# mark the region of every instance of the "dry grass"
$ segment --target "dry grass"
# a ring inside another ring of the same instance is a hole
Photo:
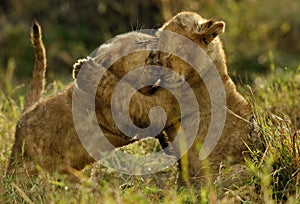
[[[0,188],[1,195],[0,203],[125,203],[215,203],[218,199],[223,203],[300,203],[300,143],[299,122],[300,110],[298,101],[300,97],[300,69],[293,72],[282,71],[278,73],[274,72],[270,76],[257,78],[255,88],[251,89],[243,88],[245,92],[255,109],[255,114],[259,128],[260,139],[255,146],[248,147],[252,156],[246,159],[247,168],[251,173],[251,178],[239,184],[232,184],[229,188],[221,189],[218,183],[203,186],[200,191],[192,188],[183,188],[177,189],[176,180],[177,173],[171,168],[157,174],[144,177],[138,176],[121,175],[100,166],[87,166],[83,171],[78,173],[81,183],[70,183],[61,175],[49,175],[40,169],[40,176],[26,183],[15,183],[14,178],[5,178],[5,170],[13,141],[15,126],[23,106],[24,96],[19,94],[18,85],[15,89],[5,77],[9,77],[9,73],[1,75],[0,110]],[[49,93],[58,90],[55,85],[47,89]],[[136,147],[132,146],[128,150],[135,152]],[[167,175],[169,179],[165,180],[162,175]],[[94,177],[89,178],[92,172]],[[221,191],[224,196],[220,197]]]

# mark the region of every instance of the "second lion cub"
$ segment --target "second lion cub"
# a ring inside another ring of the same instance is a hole
[[[139,67],[144,66],[149,64],[163,66],[171,69],[182,76],[178,78],[166,75],[162,72],[157,74],[156,82],[178,85],[182,79],[186,80],[194,91],[198,101],[199,109],[194,111],[199,111],[201,116],[200,120],[199,129],[196,139],[187,153],[188,161],[188,174],[193,183],[197,183],[199,178],[203,174],[202,170],[204,167],[199,159],[199,151],[210,128],[212,103],[210,94],[203,80],[193,68],[189,64],[173,54],[184,47],[184,41],[176,41],[168,35],[164,35],[164,31],[168,31],[182,35],[195,43],[202,48],[206,55],[199,53],[194,53],[192,49],[187,53],[192,61],[202,68],[208,57],[215,66],[222,81],[226,97],[226,106],[221,108],[226,109],[225,125],[221,136],[219,140],[208,158],[209,166],[216,172],[221,162],[228,162],[232,164],[243,162],[243,152],[247,150],[244,142],[251,142],[248,137],[252,130],[252,125],[250,122],[252,111],[251,106],[240,93],[237,92],[236,87],[229,75],[227,70],[226,59],[221,40],[219,36],[225,31],[225,23],[221,21],[208,20],[193,12],[181,12],[165,23],[153,37],[141,38],[141,34],[135,34],[127,35],[126,40],[129,44],[139,43],[152,48],[152,51],[135,52],[117,61],[113,64],[114,58],[107,55],[107,62],[114,65],[108,68],[119,79],[123,78],[127,73]],[[130,48],[122,46],[124,34],[117,37],[113,43],[105,45],[96,52],[95,59],[97,62],[97,56],[103,56],[103,48],[110,49],[115,46],[114,53],[121,53]],[[166,127],[165,129],[168,140],[173,141],[178,133],[179,119],[175,125]],[[158,46],[169,46],[174,49],[168,53],[162,52],[158,50]],[[145,89],[143,94],[151,95],[151,89]],[[143,79],[141,78],[134,78],[132,84]],[[204,67],[208,73],[210,67]],[[158,89],[159,90],[153,93],[158,93],[162,90]],[[192,113],[189,117],[193,117]],[[217,89],[221,87],[214,87]]]

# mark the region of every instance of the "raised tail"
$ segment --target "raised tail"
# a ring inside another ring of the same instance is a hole
[[[25,111],[34,104],[39,101],[42,96],[43,93],[45,88],[45,83],[46,63],[46,52],[45,47],[42,40],[42,32],[41,27],[38,22],[35,20],[34,21],[31,28],[31,41],[34,47],[35,53],[35,63],[30,88],[25,105],[23,111]]]

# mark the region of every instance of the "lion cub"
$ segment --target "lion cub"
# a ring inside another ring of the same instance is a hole
[[[94,59],[90,58],[86,60],[85,67],[87,71],[83,73],[83,76],[71,83],[61,92],[43,99],[39,98],[41,92],[40,87],[32,86],[31,91],[38,91],[37,97],[33,99],[28,99],[33,105],[27,108],[21,116],[16,126],[15,139],[6,173],[15,175],[22,179],[38,173],[37,166],[49,172],[70,172],[70,168],[80,170],[86,165],[95,161],[95,160],[83,146],[79,138],[74,125],[72,107],[76,103],[80,109],[83,97],[72,101],[74,93],[79,93],[84,97],[91,97],[90,87],[96,84],[97,88],[95,97],[90,99],[95,100],[95,109],[82,111],[95,111],[97,118],[97,122],[109,142],[115,147],[123,146],[132,142],[133,139],[122,133],[114,123],[114,119],[110,109],[111,98],[114,88],[119,81],[116,75],[107,70],[98,85],[98,79],[94,74],[97,70],[105,68],[104,64],[97,63]],[[166,126],[172,125],[172,121],[176,121],[180,116],[180,110],[177,105],[171,106],[169,104],[176,104],[176,99],[164,89],[149,96],[144,95],[138,92],[131,98],[129,110],[131,118],[139,127],[147,127],[149,124],[148,112],[151,107],[159,105],[163,108],[168,118]],[[41,45],[41,28],[35,23],[32,28],[32,40],[35,44],[36,60],[36,68],[38,63],[45,62],[45,55],[39,55]],[[32,84],[43,84],[44,80],[45,66],[44,69],[34,69],[34,76]],[[131,39],[138,41],[137,39],[148,40],[149,36],[137,33],[133,33]],[[128,47],[126,43],[119,44],[112,45],[121,48]],[[128,40],[127,36],[121,36],[120,43]],[[90,132],[86,137],[89,138],[96,133]],[[81,121],[84,128],[87,121]],[[74,69],[74,76],[78,74]],[[99,151],[97,145],[94,150]],[[137,47],[141,44],[136,43]],[[122,100],[118,102],[122,104]],[[93,141],[89,144],[93,145]],[[84,74],[87,74],[86,79]]]
[[[232,164],[243,162],[243,152],[247,150],[244,142],[251,142],[248,137],[252,130],[252,126],[250,122],[252,111],[250,104],[237,92],[236,87],[228,74],[225,56],[222,43],[219,35],[223,33],[225,29],[225,23],[221,21],[208,20],[193,12],[181,12],[164,24],[160,30],[165,30],[174,32],[184,36],[196,43],[205,51],[214,64],[221,78],[225,90],[226,100],[226,119],[224,128],[221,137],[211,153],[208,157],[209,164],[213,169],[217,170],[221,162],[229,161]],[[210,96],[203,80],[188,63],[173,55],[162,53],[159,58],[162,65],[169,67],[182,75],[193,89],[197,97],[201,117],[198,134],[192,146],[188,151],[187,155],[188,159],[188,172],[190,179],[193,183],[198,183],[200,178],[203,174],[202,169],[206,167],[199,159],[199,151],[207,134],[211,120],[211,103]],[[170,127],[166,129],[168,137],[173,140],[177,133],[176,128]],[[198,56],[194,53],[191,53],[191,60],[196,60],[200,67],[204,59],[200,58],[204,56]],[[166,38],[164,41],[174,42],[174,39]],[[179,45],[173,48],[174,50],[182,48]]]

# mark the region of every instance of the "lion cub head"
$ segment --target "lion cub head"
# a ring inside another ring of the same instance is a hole
[[[222,43],[219,37],[225,30],[225,23],[222,21],[209,20],[202,18],[199,14],[192,12],[181,12],[176,15],[162,26],[159,31],[170,31],[176,33],[185,37],[191,40],[202,48],[206,53],[215,65],[219,72],[222,78],[227,78],[227,70],[225,56]],[[160,59],[161,59],[163,65],[167,65],[188,80],[189,77],[194,74],[187,64],[174,55],[166,54],[162,54]],[[173,43],[177,40],[169,37],[160,37],[165,41],[164,44],[174,44],[178,45],[173,49],[181,49],[180,44],[185,42],[179,42]],[[189,54],[193,55],[190,60],[199,60],[198,64],[203,62],[206,59],[199,59],[199,53],[193,53],[192,49]]]

